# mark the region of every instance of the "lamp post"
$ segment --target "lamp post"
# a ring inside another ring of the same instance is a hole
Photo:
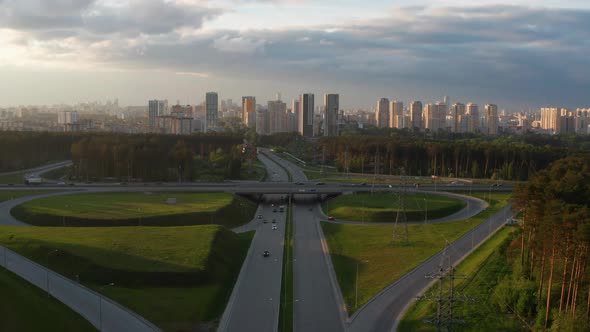
[[[365,261],[358,261],[356,265],[356,269],[355,288],[355,308],[359,307],[358,306],[358,283],[359,267],[360,263],[366,263],[370,262],[367,260],[363,260]]]
[[[47,296],[50,297],[49,280],[49,275],[50,271],[49,264],[49,257],[52,253],[59,252],[58,248],[53,250],[49,251],[46,256],[46,265],[47,269],[46,274],[46,286]]]
[[[424,223],[427,224],[427,202],[426,198],[424,198],[425,208],[425,219]]]

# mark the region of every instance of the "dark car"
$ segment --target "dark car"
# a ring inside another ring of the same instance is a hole
[[[273,208],[273,213],[276,213],[277,211],[276,207],[274,210]]]
[[[303,185],[303,183],[301,182],[295,182],[296,185]]]
[[[325,183],[323,182],[317,182],[316,185],[325,185]]]
[[[276,223],[276,219],[274,219],[273,218],[272,223]]]
[[[328,220],[332,221],[336,219],[332,216],[330,216],[329,215]]]
[[[263,257],[269,257],[270,255],[269,251],[267,250],[265,250],[263,254]]]

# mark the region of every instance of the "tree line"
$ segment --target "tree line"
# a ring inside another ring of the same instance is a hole
[[[513,282],[508,286],[514,289],[515,295],[505,300],[522,315],[537,317],[537,326],[543,329],[550,327],[556,331],[588,331],[590,327],[590,275],[588,268],[590,241],[590,155],[570,156],[552,163],[547,169],[538,172],[525,184],[520,185],[515,192],[515,208],[522,211],[522,232],[519,240],[520,252],[520,266],[516,279],[521,286]]]
[[[224,135],[210,134],[184,136],[147,134],[138,135],[109,134],[111,135],[96,135],[84,137],[71,145],[71,157],[73,162],[72,176],[77,179],[93,180],[106,178],[127,179],[137,181],[164,181],[168,180],[189,181],[196,179],[200,173],[207,169],[218,173],[230,178],[239,178],[242,160],[241,145],[242,141],[241,137]]]
[[[49,162],[69,159],[71,143],[77,139],[77,135],[72,136],[71,134],[42,132],[0,131],[0,172],[11,171],[35,167]]]

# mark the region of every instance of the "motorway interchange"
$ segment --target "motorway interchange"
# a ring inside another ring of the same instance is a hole
[[[298,331],[392,331],[407,306],[427,285],[422,278],[414,278],[415,282],[403,277],[377,295],[350,317],[347,312],[319,221],[326,219],[316,199],[317,195],[361,191],[382,191],[399,190],[398,186],[367,186],[348,184],[324,184],[317,186],[309,182],[301,169],[292,163],[267,151],[259,154],[259,158],[264,164],[269,175],[266,183],[217,183],[192,185],[182,184],[124,185],[78,185],[66,188],[69,194],[84,192],[163,191],[198,191],[207,192],[222,191],[240,194],[264,194],[264,203],[260,203],[254,221],[233,230],[239,232],[256,230],[253,240],[219,327],[219,331],[278,331],[280,305],[284,240],[288,211],[281,212],[277,210],[279,204],[284,204],[288,193],[293,199],[292,210],[294,226],[293,267],[293,330]],[[25,197],[0,204],[0,219],[5,224],[24,225],[9,214],[11,207],[32,199]],[[489,185],[474,185],[469,187],[455,186],[444,186],[445,191],[455,189],[464,191],[468,188],[474,191],[512,190],[508,187],[494,189]],[[463,216],[451,216],[442,222],[464,218],[466,213],[474,215],[486,207],[474,201],[469,211],[462,211]],[[508,211],[502,211],[488,221],[497,228],[502,224]],[[434,260],[429,260],[416,269],[435,270]],[[436,187],[432,185],[423,185],[418,189],[410,187],[405,190],[435,191]],[[473,247],[473,235],[470,235],[472,245],[461,247],[465,254]],[[483,232],[478,237],[478,243],[485,239]],[[15,186],[10,190],[19,190],[27,187]],[[60,195],[65,193],[48,193],[43,196]],[[40,188],[55,189],[52,185],[38,187]],[[268,258],[264,256],[265,250],[269,253]],[[463,257],[452,257],[457,261]]]

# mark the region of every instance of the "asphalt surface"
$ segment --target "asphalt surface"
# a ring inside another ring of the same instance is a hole
[[[438,253],[396,281],[374,297],[351,317],[347,331],[362,332],[389,332],[395,330],[406,309],[411,305],[420,294],[428,288],[433,280],[425,278],[426,274],[436,273],[443,262],[443,266],[448,266],[449,260],[454,267],[475,248],[497,230],[505,225],[506,219],[512,216],[511,205],[508,205],[473,230],[454,242],[444,250]]]
[[[256,231],[248,255],[245,260],[220,323],[218,331],[277,331],[280,311],[283,254],[287,207],[281,214],[277,195],[269,195],[264,197],[269,201],[278,203],[264,203],[259,206],[256,216],[250,223],[234,229],[235,232]],[[287,181],[288,175],[277,165],[263,156],[258,157],[264,163],[267,170],[266,180],[276,182]],[[262,257],[265,250],[270,252],[270,257]],[[272,230],[273,220],[276,221],[277,230]]]
[[[7,175],[11,175],[15,174],[26,173],[27,175],[35,177],[52,170],[62,168],[70,165],[73,163],[69,160],[65,161],[62,161],[50,164],[32,168],[14,171],[0,173],[0,176]]]
[[[319,206],[316,200],[305,201],[305,195],[295,195],[294,217],[293,252],[293,298],[295,302],[293,308],[294,331],[304,331],[308,332],[321,331],[327,332],[344,330],[342,311],[343,307],[343,301],[338,301],[339,291],[339,286],[335,279],[330,257],[326,252],[327,246],[323,245],[323,236],[317,215]],[[271,154],[267,155],[275,161],[279,163],[290,172],[294,182],[303,182],[307,181],[305,174],[296,166],[290,162]]]
[[[386,191],[397,190],[399,186],[377,185],[373,187],[349,184],[335,184],[317,185],[308,181],[302,170],[292,163],[266,151],[260,158],[267,167],[270,183],[246,182],[212,183],[119,184],[85,184],[72,187],[51,185],[29,186],[0,186],[0,190],[60,189],[68,192],[52,193],[18,199],[0,203],[0,223],[12,225],[27,225],[11,217],[9,211],[13,206],[41,197],[87,192],[188,191],[200,192],[261,193],[270,201],[288,193],[295,193],[294,224],[294,331],[390,331],[396,327],[399,318],[407,307],[428,285],[430,280],[423,278],[424,274],[436,271],[442,258],[443,252],[437,254],[411,272],[389,286],[373,298],[349,319],[346,314],[339,287],[319,222],[323,216],[318,204],[312,199],[318,194],[324,194],[373,190]],[[234,230],[238,232],[256,230],[256,234],[220,325],[220,331],[276,331],[278,326],[285,220],[287,213],[272,212],[274,207],[267,203],[259,206],[258,213],[264,216]],[[454,265],[486,238],[505,223],[506,218],[512,215],[507,207],[453,244],[443,253]],[[510,191],[510,186],[492,188],[488,185],[458,186],[447,186],[422,184],[416,191],[442,190],[481,191]],[[302,185],[289,184],[284,169],[272,162],[268,158],[280,164],[292,174],[292,182],[302,182]],[[470,205],[463,213],[474,214],[479,207]],[[438,222],[465,218],[454,215]],[[272,230],[272,219],[276,219],[278,230]],[[270,250],[271,257],[262,257],[264,250]]]

